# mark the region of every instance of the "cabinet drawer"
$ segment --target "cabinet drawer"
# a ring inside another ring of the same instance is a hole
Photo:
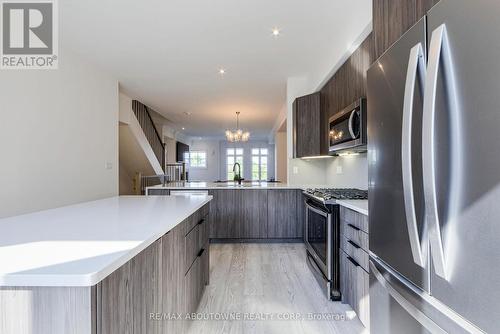
[[[187,236],[191,231],[198,223],[201,217],[201,212],[198,210],[186,219],[185,224],[185,235]]]
[[[186,219],[185,224],[185,234],[187,235],[196,225],[200,223],[201,220],[208,219],[209,209],[209,205],[208,203],[205,205],[190,216]]]
[[[203,293],[204,286],[209,284],[209,274],[210,270],[209,265],[209,244],[207,240],[207,243],[203,246],[202,250],[201,259],[201,281],[202,291]]]
[[[196,225],[191,230],[185,237],[186,240],[185,245],[185,263],[184,272],[187,272],[193,264],[195,260],[200,249],[199,239],[200,239],[200,225]]]
[[[202,218],[198,223],[198,250],[204,248],[209,241],[209,217],[205,215],[205,218]]]
[[[368,234],[360,229],[356,226],[352,224],[348,223],[344,223],[342,226],[343,231],[343,235],[346,239],[350,240],[367,252],[369,251],[369,238]]]
[[[342,206],[340,208],[340,219],[343,225],[344,224],[349,224],[367,233],[369,233],[368,226],[368,216],[362,214]]]
[[[341,286],[342,297],[342,301],[349,304],[353,309],[364,326],[369,327],[369,275],[352,257],[348,256],[345,252],[341,252],[341,267],[343,270],[343,276],[340,283],[344,286]]]
[[[199,211],[201,212],[200,214],[200,218],[206,218],[210,211],[210,203],[208,203],[204,205]]]
[[[208,249],[203,248],[203,249],[199,251],[193,263],[186,274],[184,282],[185,286],[185,303],[187,312],[191,313],[196,311],[199,303],[203,294],[204,288],[208,281],[208,268],[209,262],[208,253]]]
[[[201,259],[197,256],[189,270],[185,276],[185,300],[186,310],[189,314],[195,312],[198,304],[198,299],[200,294],[199,279],[201,271]]]
[[[369,272],[369,257],[368,253],[364,250],[357,244],[353,241],[344,237],[340,240],[342,241],[341,246],[342,250],[349,256],[355,260],[365,271]]]

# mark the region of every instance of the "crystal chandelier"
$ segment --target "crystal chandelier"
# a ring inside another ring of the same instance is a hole
[[[246,131],[245,132],[239,128],[239,118],[240,112],[236,112],[237,117],[236,130],[232,131],[227,129],[225,133],[227,141],[232,142],[244,142],[248,141],[250,137],[250,133]]]

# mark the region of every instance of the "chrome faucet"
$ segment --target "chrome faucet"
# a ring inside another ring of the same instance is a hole
[[[241,179],[241,166],[237,161],[233,166],[233,172],[235,173],[234,177],[234,181],[237,181],[240,186],[243,179],[242,177]],[[236,167],[238,167],[238,173],[236,173]]]

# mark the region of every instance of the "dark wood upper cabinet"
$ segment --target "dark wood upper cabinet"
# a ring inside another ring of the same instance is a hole
[[[294,102],[293,107],[293,116],[294,124],[293,128],[294,150],[294,158],[300,158],[310,156],[317,156],[322,154],[321,147],[322,136],[321,135],[321,124],[322,120],[321,113],[321,101],[320,94],[319,92],[297,98]]]
[[[375,49],[375,61],[412,26],[425,15],[430,8],[439,2],[439,0],[373,0],[373,29]]]
[[[367,37],[348,59],[321,89],[322,123],[321,133],[322,137],[322,150],[328,151],[328,140],[329,126],[328,122],[330,117],[339,112],[357,100],[366,96],[366,73],[368,69],[375,60],[374,49],[373,32],[367,36]]]

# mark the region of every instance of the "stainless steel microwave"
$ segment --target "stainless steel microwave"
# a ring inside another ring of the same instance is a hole
[[[365,98],[361,98],[343,110],[332,116],[329,120],[329,153],[333,155],[345,151],[350,151],[355,152],[366,151],[367,139],[367,129],[366,100]]]

